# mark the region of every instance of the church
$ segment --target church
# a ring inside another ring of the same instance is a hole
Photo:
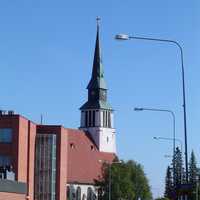
[[[114,115],[113,110],[107,99],[107,86],[104,77],[100,44],[100,27],[97,19],[97,31],[92,73],[91,78],[87,86],[88,96],[85,104],[80,107],[80,116],[81,114],[80,127],[77,129],[72,129],[57,125],[53,125],[37,124],[22,116],[11,111],[0,111],[0,199],[13,199],[20,200],[24,199],[35,200],[62,200],[66,199],[73,200],[89,200],[98,199],[100,194],[98,189],[95,185],[95,180],[102,178],[102,167],[103,163],[111,164],[116,157],[116,134],[114,126]]]

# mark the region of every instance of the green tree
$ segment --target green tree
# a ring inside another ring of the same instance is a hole
[[[190,183],[195,185],[196,183],[197,174],[198,172],[196,158],[194,152],[195,151],[192,151],[189,164],[189,181]]]
[[[162,198],[157,198],[154,200],[169,200],[171,199],[164,197],[160,197]]]
[[[197,181],[198,171],[196,159],[194,152],[195,151],[192,151],[189,163],[189,183],[193,185],[193,190],[190,197],[191,200],[195,200],[196,199],[197,185]]]
[[[170,199],[172,197],[173,189],[173,185],[172,174],[170,166],[167,167],[167,168],[165,180],[165,193],[164,195],[165,197]]]
[[[183,163],[182,157],[182,153],[178,147],[177,147],[175,151],[175,154],[173,159],[175,160],[173,160],[174,164],[174,183],[173,183],[175,187],[176,187],[181,184],[183,183],[184,179],[183,180],[184,176]]]
[[[152,199],[152,196],[148,182],[148,181],[141,165],[133,161],[127,161],[129,162],[125,162],[118,164],[114,164],[110,166],[105,164],[102,169],[103,171],[103,177],[101,181],[97,181],[96,183],[101,189],[103,194],[102,199],[108,200],[109,192],[109,171],[111,171],[111,199],[114,200],[120,199],[129,200],[136,200],[140,197],[142,200],[144,199],[148,199],[148,200]]]

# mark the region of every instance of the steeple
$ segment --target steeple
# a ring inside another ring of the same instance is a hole
[[[101,50],[100,46],[99,29],[99,24],[100,18],[97,18],[97,32],[96,39],[95,50],[93,64],[92,76],[90,81],[87,87],[87,89],[107,89],[106,84],[104,78],[104,74],[102,62]]]
[[[114,116],[112,108],[107,101],[107,87],[105,82],[102,62],[102,58],[100,44],[100,30],[99,24],[100,18],[97,18],[97,31],[95,48],[93,64],[92,74],[91,78],[87,87],[88,93],[88,98],[86,103],[80,108],[81,112],[81,119],[80,128],[90,135],[99,149],[99,151],[105,152],[116,153],[115,131],[114,126]]]
[[[102,62],[102,58],[100,44],[100,26],[99,24],[100,18],[97,18],[97,29],[96,40],[94,56],[93,65],[92,74],[91,78],[87,87],[88,91],[88,101],[80,108],[81,110],[86,109],[106,109],[113,110],[107,101],[107,88],[106,83],[104,78],[104,74]]]

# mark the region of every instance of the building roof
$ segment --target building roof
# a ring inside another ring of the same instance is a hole
[[[90,134],[83,131],[78,130],[68,129],[68,166],[67,171],[68,175],[67,180],[68,183],[76,183],[89,184],[93,184],[95,180],[97,180],[102,177],[102,165],[104,161],[112,163],[111,162],[115,159],[116,155],[112,153],[108,153],[100,152],[90,137],[89,135]]]

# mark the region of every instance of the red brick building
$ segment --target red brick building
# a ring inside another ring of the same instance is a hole
[[[98,198],[98,191],[94,184],[95,180],[101,178],[102,174],[102,161],[111,163],[115,157],[116,153],[115,132],[113,121],[113,111],[107,100],[107,89],[104,77],[103,68],[101,60],[101,55],[99,37],[99,25],[98,25],[92,76],[87,88],[88,90],[88,101],[80,108],[81,112],[81,123],[79,129],[69,129],[59,125],[45,125],[37,124],[22,116],[9,111],[9,112],[0,111],[0,179],[9,179],[13,184],[9,191],[0,191],[0,199],[16,199],[45,200],[86,199],[90,200]],[[16,193],[11,190],[15,191],[17,186],[15,182],[23,182],[26,186],[26,192],[22,193]]]

